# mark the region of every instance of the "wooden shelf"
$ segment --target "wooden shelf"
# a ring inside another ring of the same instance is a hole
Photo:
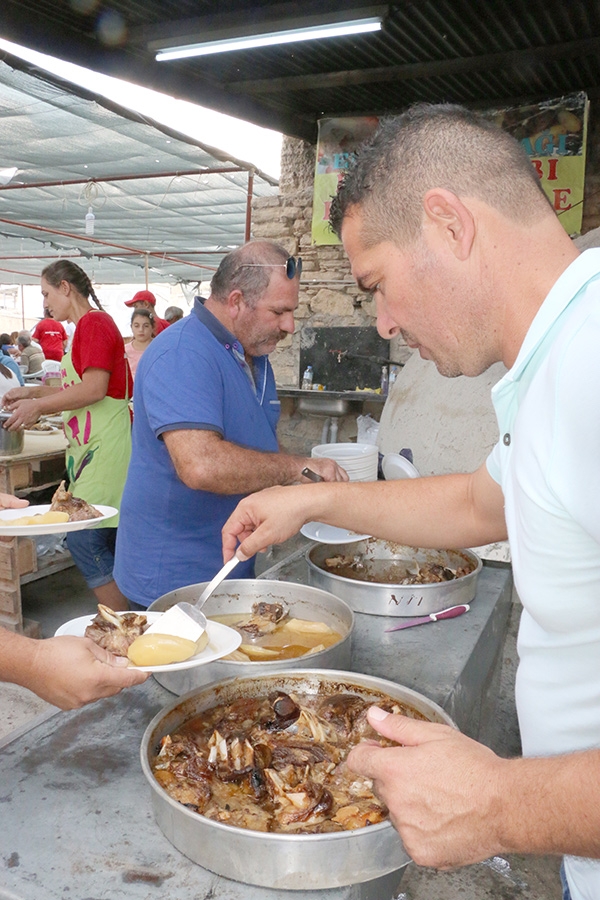
[[[20,583],[25,584],[46,576],[54,574],[75,565],[73,558],[69,552],[65,551],[60,553],[54,553],[47,557],[38,557],[38,567],[37,571],[21,576]]]

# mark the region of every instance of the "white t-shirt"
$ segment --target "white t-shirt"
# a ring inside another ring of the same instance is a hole
[[[524,607],[519,633],[516,696],[524,756],[544,756],[600,747],[600,249],[584,252],[555,283],[531,325],[514,366],[491,392],[501,436],[487,463],[491,476],[502,485],[516,587]],[[597,900],[600,896],[600,862],[567,857],[565,863],[573,900]]]
[[[69,352],[71,349],[73,338],[75,331],[76,327],[74,323],[64,320],[62,324],[67,334],[67,345],[64,352]]]

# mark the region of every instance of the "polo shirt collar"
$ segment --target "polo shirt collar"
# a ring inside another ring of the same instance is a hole
[[[552,287],[535,316],[529,328],[514,364],[500,383],[506,380],[517,381],[531,358],[558,318],[589,281],[600,274],[600,248],[595,248],[586,251],[576,258],[559,277]]]
[[[243,346],[239,340],[205,307],[200,298],[195,298],[193,312],[200,321],[233,357],[244,371],[259,401],[262,405],[265,395],[267,380],[268,369],[266,356],[252,357],[253,364],[252,368],[246,360]]]
[[[219,342],[228,350],[233,350],[238,355],[244,356],[244,350],[242,344],[204,305],[199,298],[196,297],[193,312],[197,317],[208,329]]]

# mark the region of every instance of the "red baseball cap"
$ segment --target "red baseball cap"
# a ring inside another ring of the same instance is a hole
[[[155,296],[152,292],[145,290],[141,290],[136,293],[130,300],[125,302],[125,305],[128,307],[134,306],[135,303],[141,301],[145,301],[149,302],[152,306],[156,306],[156,300]]]

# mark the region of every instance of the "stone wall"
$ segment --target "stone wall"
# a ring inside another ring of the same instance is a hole
[[[342,246],[313,246],[311,238],[312,203],[316,147],[300,140],[285,137],[283,143],[279,196],[256,200],[253,209],[253,237],[277,240],[293,255],[302,257],[303,267],[299,305],[296,315],[296,332],[281,343],[271,357],[278,387],[299,387],[300,331],[305,326],[375,326],[374,302],[356,287]],[[320,441],[324,421],[318,417],[296,414],[293,401],[284,401],[279,431],[281,446],[290,452],[302,453]],[[346,441],[356,437],[356,415],[340,419],[338,439]],[[390,348],[391,358],[404,361],[411,353],[401,342],[394,340]],[[378,420],[382,405],[365,405],[366,409]]]

